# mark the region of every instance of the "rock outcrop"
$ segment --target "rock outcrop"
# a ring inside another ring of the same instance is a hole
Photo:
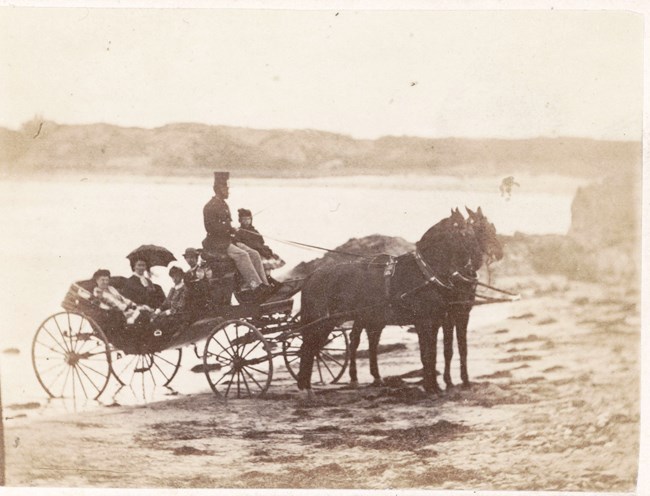
[[[336,248],[336,252],[328,252],[324,256],[317,259],[301,263],[294,268],[289,274],[288,278],[300,278],[305,277],[321,267],[354,261],[358,258],[351,254],[369,256],[385,254],[396,256],[412,251],[416,246],[400,237],[392,237],[377,234],[361,238],[353,238],[342,245]],[[349,253],[349,256],[343,253]]]

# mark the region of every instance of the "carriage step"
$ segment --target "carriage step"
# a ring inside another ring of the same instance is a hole
[[[211,364],[206,366],[203,365],[205,364],[198,364],[194,366],[191,368],[191,372],[197,373],[201,373],[208,372],[216,370],[220,370],[222,367],[220,364],[216,363],[215,364]]]

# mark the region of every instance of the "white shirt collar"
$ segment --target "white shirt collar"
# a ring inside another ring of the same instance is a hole
[[[181,282],[173,287],[178,290],[182,288],[184,286],[184,282],[182,279]]]
[[[140,279],[141,283],[145,286],[149,286],[150,283],[151,285],[151,281],[146,275],[142,275],[142,276],[134,272],[133,271],[133,275],[134,275]]]

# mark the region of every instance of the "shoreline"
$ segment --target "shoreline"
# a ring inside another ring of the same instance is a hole
[[[289,374],[278,371],[266,398],[220,401],[210,392],[179,396],[144,406],[128,406],[52,416],[13,419],[5,422],[8,485],[17,486],[113,487],[350,488],[409,488],[490,490],[633,491],[636,483],[639,421],[639,358],[634,354],[640,338],[638,309],[630,314],[629,307],[638,300],[638,293],[630,294],[626,288],[537,277],[517,279],[526,289],[527,298],[512,304],[502,318],[479,328],[470,326],[469,368],[474,386],[469,390],[457,388],[437,396],[425,396],[415,379],[395,379],[380,388],[369,387],[368,360],[359,360],[360,389],[349,389],[344,384],[319,387],[316,405],[304,404]],[[406,333],[400,336],[406,348],[379,355],[380,372],[386,378],[417,371],[420,366],[416,336]],[[458,383],[458,365],[452,362],[452,379]],[[617,344],[613,351],[608,342],[615,335]],[[167,466],[163,473],[151,467]],[[207,470],[217,463],[219,471]]]
[[[231,176],[231,187],[242,187],[262,183],[269,186],[286,187],[333,186],[345,188],[398,189],[422,190],[427,189],[451,191],[492,191],[499,195],[499,187],[502,176],[493,174],[457,175],[441,175],[411,172],[404,174],[363,174],[357,173],[341,175],[301,176]],[[48,183],[55,182],[74,183],[78,182],[123,184],[128,183],[141,184],[145,183],[162,185],[166,184],[211,185],[212,179],[211,175],[187,175],[177,174],[161,175],[131,174],[127,173],[109,174],[76,172],[49,174],[45,173],[31,174],[16,174],[0,173],[0,181],[11,182],[33,182]],[[524,173],[516,175],[521,186],[513,189],[512,195],[529,193],[574,194],[577,188],[604,179],[600,177],[565,176],[557,174],[533,174]]]

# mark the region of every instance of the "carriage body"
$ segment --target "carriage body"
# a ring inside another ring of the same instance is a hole
[[[226,272],[211,281],[205,280],[188,283],[188,310],[166,322],[164,328],[144,318],[128,325],[121,310],[108,307],[93,296],[94,281],[76,281],[69,288],[61,304],[64,311],[47,318],[38,329],[32,345],[32,361],[38,380],[48,394],[53,397],[82,395],[89,399],[96,399],[104,392],[111,376],[115,377],[120,385],[133,388],[135,384],[147,382],[147,387],[168,386],[179,370],[183,348],[193,345],[212,390],[219,396],[256,396],[265,392],[270,385],[275,357],[282,356],[291,375],[295,377],[298,354],[301,343],[299,315],[293,315],[293,296],[300,291],[302,279],[284,282],[264,303],[208,304],[204,298],[207,285],[222,282],[224,294],[232,295]],[[340,357],[329,363],[330,376],[322,382],[334,382],[342,376],[347,364],[347,335],[341,330],[331,340],[332,346],[324,351],[323,360],[328,363],[327,353]],[[110,284],[119,291],[126,278],[111,277]],[[203,340],[205,344],[201,355],[197,346]],[[63,364],[50,373],[54,362]]]

